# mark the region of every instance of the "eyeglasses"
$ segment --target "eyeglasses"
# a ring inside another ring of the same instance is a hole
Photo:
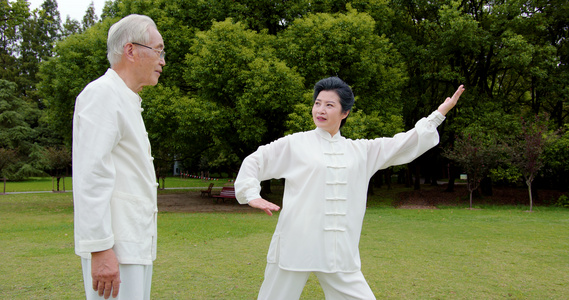
[[[151,47],[141,44],[133,42],[132,43],[132,44],[144,47],[150,49],[159,53],[159,58],[164,60],[166,53],[163,49],[155,49]]]

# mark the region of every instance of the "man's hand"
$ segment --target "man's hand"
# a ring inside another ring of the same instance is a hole
[[[264,211],[270,216],[272,216],[272,211],[277,211],[281,208],[280,207],[262,198],[258,198],[248,202],[248,204],[252,207],[260,209]]]
[[[108,299],[112,291],[112,297],[115,298],[118,296],[120,283],[120,279],[119,264],[113,249],[109,249],[104,251],[92,253],[91,268],[93,290],[98,291],[99,296],[104,296],[105,299]]]
[[[447,97],[445,101],[438,108],[438,110],[441,114],[446,115],[456,104],[461,95],[465,89],[463,85],[462,86],[461,84],[452,97]]]

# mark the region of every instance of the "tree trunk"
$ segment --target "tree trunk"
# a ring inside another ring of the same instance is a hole
[[[392,170],[390,166],[389,168],[385,169],[385,173],[384,174],[385,178],[385,182],[388,188],[388,190],[391,190],[392,186],[391,183],[391,172]]]
[[[532,197],[532,193],[531,182],[526,182],[528,187],[529,196],[530,204],[530,212],[532,212],[533,201]]]
[[[406,188],[412,187],[413,175],[412,170],[412,166],[411,164],[407,164],[405,176],[405,187],[408,187]]]
[[[416,164],[414,167],[415,178],[414,179],[414,190],[420,190],[421,186],[420,185],[420,168],[419,164]]]
[[[449,179],[447,187],[445,191],[446,192],[454,192],[455,183],[456,175],[456,169],[452,163],[449,163],[448,172],[449,173],[448,175]]]

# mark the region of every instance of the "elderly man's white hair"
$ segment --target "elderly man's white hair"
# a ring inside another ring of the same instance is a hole
[[[107,57],[111,65],[111,67],[120,61],[123,53],[123,49],[126,44],[134,42],[142,44],[148,43],[150,39],[148,31],[149,27],[157,28],[155,22],[147,16],[134,14],[132,14],[123,18],[119,21],[111,26],[108,33],[107,48]]]

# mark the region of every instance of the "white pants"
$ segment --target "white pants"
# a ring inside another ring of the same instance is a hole
[[[134,265],[120,264],[119,267],[121,284],[120,284],[118,297],[116,298],[109,297],[109,299],[130,300],[149,300],[150,296],[152,275],[152,265]],[[82,258],[82,266],[85,291],[87,300],[104,299],[104,297],[100,297],[97,291],[94,291],[92,287],[91,264],[91,260]]]
[[[311,272],[302,272],[282,270],[277,264],[272,263],[268,263],[265,272],[265,277],[258,296],[258,300],[286,300],[299,299]],[[317,277],[323,290],[327,300],[351,299],[366,300],[376,299],[365,279],[361,271],[350,273],[340,273],[342,272],[333,273],[313,272]]]

